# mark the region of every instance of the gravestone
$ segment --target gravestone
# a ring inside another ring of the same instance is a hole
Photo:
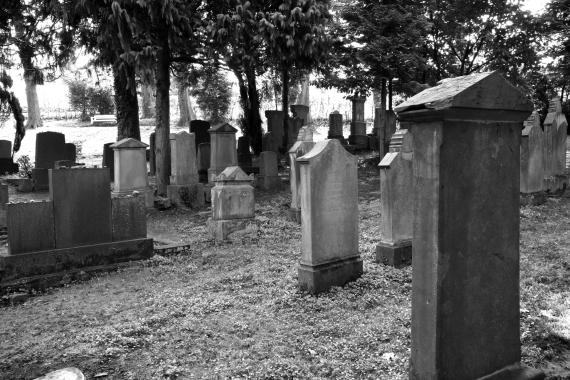
[[[211,140],[210,168],[208,170],[208,183],[214,183],[217,177],[225,168],[237,165],[236,134],[237,130],[228,123],[222,123],[209,129]]]
[[[12,145],[11,141],[7,140],[0,140],[0,174],[2,175],[6,173],[18,173],[18,164],[13,162],[12,153]]]
[[[211,143],[211,136],[209,130],[211,126],[208,121],[200,120],[191,120],[190,123],[190,133],[195,133],[195,138],[196,150],[198,145],[204,143]]]
[[[540,117],[535,110],[530,117],[524,123],[524,127],[521,134],[520,162],[520,193],[528,194],[543,191],[544,179],[545,175],[544,166],[545,155],[544,150],[544,133],[540,125]]]
[[[267,152],[260,152],[259,169],[258,185],[265,190],[279,189],[281,184],[281,180],[278,174],[278,166],[277,153],[269,151]]]
[[[111,147],[114,151],[114,183],[113,196],[130,195],[134,191],[144,194],[146,207],[153,207],[154,203],[154,198],[152,189],[148,186],[148,180],[146,162],[146,151],[147,145],[133,138],[125,138],[111,145]]]
[[[302,121],[301,119],[296,117],[297,118],[289,118],[288,121],[288,144],[287,149],[289,149],[296,141],[299,132],[302,127]]]
[[[301,121],[301,126],[308,125],[309,106],[300,104],[292,104],[294,105],[290,105],[290,109],[294,118],[297,117],[302,120]]]
[[[368,137],[366,133],[366,122],[364,118],[364,106],[366,99],[365,97],[352,97],[348,99],[350,99],[352,103],[352,120],[350,124],[350,134],[348,140],[350,144],[354,146],[358,149],[368,149]]]
[[[303,129],[305,128],[309,129],[309,126],[301,128],[300,135],[296,143],[291,148],[288,153],[289,154],[290,170],[290,178],[291,202],[289,212],[290,219],[300,224],[301,222],[301,188],[300,184],[301,180],[300,173],[300,167],[297,158],[302,156],[309,152],[313,148],[315,144],[312,140],[312,133],[311,133],[309,142],[304,140],[309,138],[306,133],[302,137]]]
[[[36,190],[44,190],[48,189],[49,182],[48,169],[53,169],[55,161],[61,160],[65,160],[65,136],[61,133],[48,131],[39,133],[36,135],[35,158],[35,166],[32,170],[32,177],[34,181]]]
[[[12,145],[11,141],[7,140],[0,140],[0,159],[11,159],[12,157]]]
[[[567,120],[562,112],[560,98],[556,97],[550,100],[548,112],[543,124],[544,128],[545,142],[545,172],[544,189],[550,191],[558,191],[568,186],[568,177],[565,173],[566,159]]]
[[[195,135],[184,131],[176,134],[170,134],[171,160],[171,170],[170,185],[167,186],[167,196],[175,206],[184,206],[194,208],[200,207],[204,205],[204,191],[203,186],[199,181],[197,166],[197,157],[195,149]]]
[[[112,225],[112,241],[132,240],[133,239],[146,238],[147,234],[146,215],[145,198],[136,194],[116,197],[112,198],[111,203]]]
[[[111,146],[115,143],[111,142],[109,143],[105,143],[103,146],[103,150],[102,167],[104,168],[108,168],[110,175],[111,180],[114,181],[114,165],[115,167],[114,160],[114,152],[112,147]]]
[[[276,110],[266,110],[265,115],[267,119],[267,132],[271,132],[275,143],[278,149],[283,146],[284,134],[284,112]]]
[[[412,309],[410,379],[542,379],[540,372],[520,366],[519,242],[519,190],[520,140],[522,123],[531,113],[532,105],[520,91],[508,82],[497,71],[447,79],[409,99],[396,108],[403,129],[409,129],[413,136],[414,195]]]
[[[327,139],[337,139],[344,143],[345,141],[343,134],[343,119],[342,115],[337,111],[333,111],[329,116],[329,129]]]
[[[202,143],[198,144],[197,159],[197,166],[199,178],[200,182],[204,183],[208,183],[208,170],[210,166],[210,157],[211,153],[210,148],[210,143]]]
[[[65,143],[64,146],[64,156],[63,160],[65,160],[69,161],[73,163],[77,162],[77,149],[75,144],[71,143]]]
[[[216,240],[226,240],[229,234],[236,231],[245,229],[248,223],[252,221],[254,217],[254,210],[255,202],[254,200],[253,175],[246,175],[241,168],[235,166],[227,168],[219,175],[215,179],[215,185],[211,190],[212,212],[212,216],[207,223],[209,231]]]
[[[110,180],[108,171],[103,168],[76,168],[72,169],[51,169],[49,173],[50,183],[50,199],[53,203],[54,215],[55,248],[64,248],[102,243],[111,241],[111,207]]]
[[[156,173],[156,158],[155,156],[156,136],[155,132],[152,132],[149,137],[149,174],[153,177]]]
[[[262,150],[265,151],[272,151],[278,154],[279,154],[279,148],[278,143],[275,138],[273,132],[267,132],[263,134],[262,139]]]
[[[406,130],[399,130],[393,135],[388,153],[382,159],[379,165],[380,171],[381,230],[381,239],[376,248],[376,261],[392,266],[398,267],[409,265],[412,259],[413,215],[412,199],[413,183],[413,140],[410,132]]]
[[[313,131],[311,127],[309,126],[303,126],[299,131],[296,140],[296,142],[303,141],[307,141],[312,142],[313,140]]]
[[[12,255],[30,252],[47,250],[55,248],[54,211],[52,201],[31,201],[27,202],[9,203],[6,206],[6,212],[8,231],[8,252]]]
[[[252,155],[250,151],[250,141],[249,137],[245,136],[238,137],[237,146],[237,151],[238,165],[247,173],[252,173]]]
[[[333,139],[316,143],[310,151],[297,159],[300,167],[301,187],[302,250],[298,273],[300,288],[314,294],[328,290],[332,286],[340,286],[359,277],[363,271],[363,264],[359,254],[358,239],[359,232],[358,221],[358,195],[357,158],[345,150],[338,140]]]

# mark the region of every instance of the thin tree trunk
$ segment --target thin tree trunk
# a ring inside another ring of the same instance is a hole
[[[289,75],[288,68],[283,64],[281,69],[282,73],[282,99],[283,121],[283,130],[284,136],[283,141],[282,152],[284,155],[287,151],[288,143],[289,121],[288,105],[289,89]]]
[[[383,78],[382,80],[380,101],[380,105],[379,109],[380,111],[379,115],[380,121],[378,127],[379,153],[382,159],[387,152],[386,140],[390,141],[389,140],[390,136],[386,136],[386,112],[387,92],[386,79]]]
[[[392,111],[393,109],[393,83],[392,78],[390,78],[388,84],[388,110]]]
[[[180,117],[177,126],[183,126],[185,125],[189,127],[191,119],[189,105],[187,89],[186,85],[178,81],[177,83],[178,99],[178,104],[180,113]]]
[[[310,84],[310,74],[307,74],[303,76],[301,83],[301,89],[299,97],[297,101],[297,104],[301,104],[310,107],[310,96],[309,92]],[[309,124],[311,121],[311,112],[309,107],[309,112],[307,115],[307,120],[305,120],[305,124]]]
[[[142,104],[142,113],[141,117],[145,119],[154,117],[154,114],[152,104],[153,93],[151,84],[144,84],[144,82],[141,86]]]
[[[119,60],[113,66],[114,84],[117,122],[117,141],[126,138],[134,138],[140,141],[140,131],[138,113],[138,101],[136,93],[135,71],[132,66]]]
[[[255,154],[260,154],[262,150],[262,123],[260,115],[260,104],[259,93],[257,89],[255,69],[249,66],[246,70],[247,88],[249,103],[249,107],[247,121],[247,135],[254,153]]]
[[[156,141],[155,146],[156,168],[156,184],[159,195],[166,195],[167,186],[169,185],[170,167],[170,148],[169,141],[170,129],[169,125],[170,121],[169,107],[170,109],[169,99],[170,79],[169,75],[170,59],[170,52],[166,30],[161,30],[164,38],[160,38],[163,44],[157,55],[156,82],[156,132],[155,137]]]

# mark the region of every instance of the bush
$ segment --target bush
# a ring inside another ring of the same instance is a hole
[[[97,86],[91,86],[83,80],[77,79],[66,81],[69,91],[69,102],[72,109],[81,112],[80,120],[84,121],[88,121],[90,116],[96,114],[110,114],[114,112],[114,103],[111,89]]]
[[[231,84],[223,74],[208,67],[202,74],[197,86],[191,91],[192,95],[196,97],[197,104],[203,113],[205,119],[215,123],[227,119],[231,101]]]
[[[32,171],[33,165],[28,155],[23,155],[18,158],[16,162],[18,163],[19,169],[19,176],[23,178],[32,178]]]

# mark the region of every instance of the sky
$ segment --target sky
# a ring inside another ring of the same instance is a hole
[[[545,5],[548,1],[546,0],[524,0],[523,3],[523,9],[531,11],[533,13],[539,13],[543,10]]]

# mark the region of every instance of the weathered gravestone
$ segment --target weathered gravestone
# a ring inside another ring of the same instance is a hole
[[[279,189],[281,184],[280,178],[278,174],[278,167],[277,154],[274,152],[268,151],[270,152],[261,152],[259,162],[259,175],[257,183],[262,189],[266,190]]]
[[[144,196],[135,194],[133,195],[119,196],[111,198],[112,228],[112,241],[118,241],[145,238],[147,237],[146,209]]]
[[[283,146],[283,141],[285,137],[284,132],[284,112],[276,110],[266,110],[265,114],[267,121],[267,132],[271,132],[271,134],[278,149]]]
[[[35,158],[35,168],[32,169],[32,177],[34,181],[36,190],[46,190],[49,184],[48,169],[53,169],[55,161],[61,160],[65,160],[65,136],[61,133],[48,131],[39,133],[36,135]]]
[[[278,143],[275,138],[273,132],[267,132],[263,134],[262,139],[262,151],[272,151],[278,154],[279,154],[279,148]]]
[[[345,141],[343,134],[343,119],[342,115],[337,111],[333,111],[329,116],[329,129],[327,139],[339,139],[344,145]]]
[[[252,221],[254,217],[254,210],[255,202],[254,200],[253,175],[246,175],[241,168],[235,166],[226,168],[215,180],[215,186],[211,189],[212,211],[212,217],[207,222],[209,231],[216,240],[225,240],[233,232],[245,229],[248,223]]]
[[[366,133],[366,122],[364,118],[364,106],[366,99],[365,97],[352,97],[348,99],[350,99],[352,103],[352,120],[350,124],[350,134],[348,139],[349,143],[354,146],[358,149],[368,149],[368,137]]]
[[[249,137],[245,136],[238,137],[237,147],[237,151],[238,165],[247,173],[252,173],[252,155],[250,149],[250,141]]]
[[[113,195],[116,196],[128,195],[135,191],[142,193],[145,197],[145,201],[146,207],[153,207],[154,203],[154,197],[152,189],[148,186],[148,181],[146,161],[146,151],[147,145],[133,138],[125,138],[109,146],[114,150],[114,182]]]
[[[298,273],[300,288],[314,294],[328,290],[332,286],[340,286],[359,277],[363,270],[362,260],[359,255],[358,238],[359,233],[358,220],[358,197],[357,162],[356,157],[348,153],[337,139],[318,142],[308,153],[296,159],[300,167],[301,187],[302,253]]]
[[[303,126],[308,124],[309,106],[300,104],[292,104],[294,105],[290,105],[290,109],[294,118],[298,117],[301,121],[301,125]]]
[[[176,134],[170,134],[171,160],[171,168],[170,185],[167,186],[167,195],[173,204],[180,206],[185,206],[195,208],[200,207],[204,205],[204,191],[203,186],[199,181],[197,166],[196,162],[197,158],[195,148],[195,135],[184,131]]]
[[[522,124],[532,111],[532,105],[520,91],[509,83],[497,72],[487,72],[444,80],[408,100],[396,108],[402,127],[411,131],[413,138],[414,194],[412,309],[412,335],[410,379],[486,379],[543,379],[542,374],[520,365],[519,244],[519,190],[520,140]]]
[[[211,126],[208,121],[200,120],[191,120],[190,123],[190,133],[195,133],[195,138],[196,150],[198,145],[204,143],[210,143],[211,139],[210,140],[211,136],[209,130]]]
[[[107,168],[109,171],[111,180],[114,181],[114,165],[115,167],[114,160],[114,152],[112,146],[115,142],[112,142],[108,143],[104,143],[103,147],[102,167]]]
[[[211,140],[210,167],[208,170],[208,183],[214,183],[217,177],[225,168],[237,165],[236,135],[237,129],[226,123],[222,123],[209,129]]]
[[[521,134],[520,162],[520,192],[527,194],[543,191],[544,179],[545,175],[544,166],[545,157],[544,148],[545,143],[544,138],[544,133],[540,125],[540,117],[535,110],[530,117],[524,122],[524,127]]]
[[[202,143],[198,144],[197,157],[197,166],[199,178],[200,182],[204,183],[208,183],[208,170],[210,167],[210,155],[211,157],[210,143]]]
[[[412,259],[413,215],[412,199],[413,183],[413,142],[411,133],[406,130],[399,130],[393,135],[388,153],[384,156],[379,165],[380,169],[381,230],[381,239],[376,249],[376,261],[392,266],[399,267],[410,264]]]
[[[545,172],[546,172],[544,184],[546,190],[553,191],[557,191],[562,189],[568,185],[568,177],[565,173],[566,157],[567,120],[562,112],[560,99],[556,97],[549,102],[549,109],[543,124],[544,128],[545,142]]]
[[[65,143],[64,146],[64,156],[63,160],[66,160],[74,164],[77,160],[77,148],[75,144],[71,143]]]
[[[310,134],[306,132],[305,128],[310,131],[309,127],[303,127],[299,133],[299,136],[296,143],[291,148],[288,153],[289,154],[290,168],[290,179],[291,199],[291,203],[289,211],[289,215],[290,219],[300,224],[301,222],[301,188],[300,183],[301,179],[300,174],[300,167],[297,158],[302,156],[309,152],[313,148],[315,144],[312,140],[312,131]]]

